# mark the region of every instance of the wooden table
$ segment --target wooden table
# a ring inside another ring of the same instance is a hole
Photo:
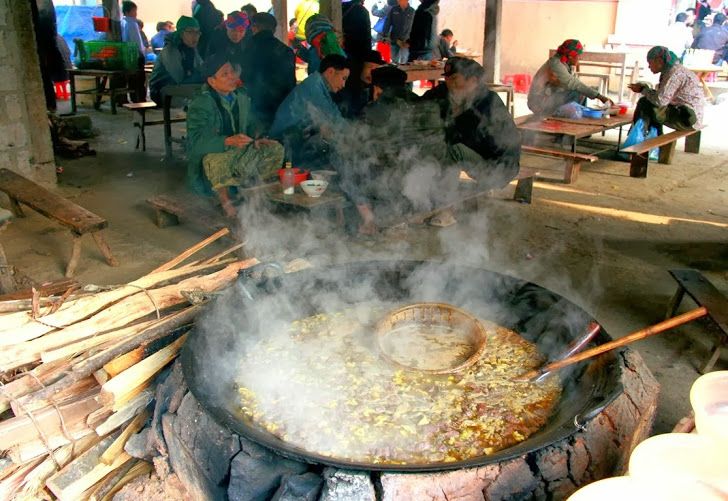
[[[293,195],[287,195],[283,194],[281,184],[275,183],[265,194],[271,202],[280,205],[304,209],[310,212],[319,212],[323,210],[333,209],[336,214],[336,221],[339,226],[343,226],[344,222],[344,218],[343,209],[346,202],[345,198],[340,192],[330,189],[326,190],[319,198],[310,197],[302,192],[301,186],[296,186],[295,191]]]
[[[571,137],[571,149],[572,153],[576,153],[576,144],[579,139],[585,138],[595,134],[601,133],[614,128],[619,128],[618,148],[621,142],[622,126],[632,123],[632,115],[619,115],[606,118],[590,118],[572,119],[552,117],[542,118],[538,118],[532,115],[524,120],[517,120],[517,127],[522,130],[548,134],[559,134]]]
[[[715,65],[707,65],[705,66],[694,67],[690,66],[686,66],[686,68],[695,73],[702,85],[706,96],[712,104],[715,99],[705,79],[709,74],[718,72],[722,71],[722,67]]]
[[[411,82],[420,80],[435,81],[439,80],[443,78],[444,66],[438,66],[434,67],[429,65],[400,64],[398,68],[407,73],[407,82]]]
[[[177,97],[184,98],[190,98],[199,92],[202,84],[182,84],[178,85],[170,85],[163,88],[161,92],[163,97],[164,142],[165,144],[165,159],[169,160],[173,158],[172,142],[184,143],[184,138],[176,138],[172,137],[171,124],[172,124],[171,113],[171,107],[173,98]]]
[[[110,96],[111,113],[116,115],[116,95],[128,93],[130,90],[127,83],[129,75],[134,75],[137,71],[121,70],[115,70],[69,69],[69,74],[71,97],[71,114],[77,113],[77,105],[76,98],[77,94],[92,94],[95,96],[94,105],[94,109],[100,109],[101,102],[104,95]],[[80,91],[76,90],[76,84],[75,79],[77,76],[88,77],[94,77],[96,86],[92,89]],[[123,79],[124,84],[120,87],[116,87],[117,81]],[[106,87],[108,82],[108,90]]]

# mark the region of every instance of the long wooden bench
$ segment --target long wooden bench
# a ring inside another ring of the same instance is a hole
[[[630,177],[641,178],[646,178],[649,162],[649,152],[655,148],[659,148],[658,163],[665,164],[671,164],[674,158],[677,140],[685,137],[685,152],[698,154],[700,147],[701,131],[691,129],[689,130],[673,131],[642,142],[620,150],[623,153],[631,155],[630,166]]]
[[[4,168],[0,168],[0,190],[6,193],[10,199],[11,209],[16,217],[25,217],[20,204],[24,204],[48,218],[53,220],[70,229],[73,243],[71,256],[66,269],[66,277],[72,277],[80,259],[81,245],[81,238],[85,233],[90,233],[102,254],[110,266],[118,266],[118,262],[112,253],[101,232],[108,224],[105,219],[59,195],[53,193],[39,185],[16,173]]]
[[[564,183],[569,184],[575,182],[578,178],[582,162],[587,162],[591,163],[597,161],[598,157],[591,155],[572,152],[564,150],[559,150],[533,146],[523,145],[521,148],[522,152],[540,156],[560,158],[564,160],[564,174],[563,179]]]
[[[707,308],[709,316],[722,332],[721,339],[715,342],[712,355],[700,372],[704,373],[709,372],[713,367],[720,357],[722,350],[728,346],[728,299],[709,281],[698,270],[687,269],[669,270],[669,272],[678,285],[677,290],[671,299],[666,312],[666,319],[672,318],[677,311],[686,293],[699,305]]]
[[[146,126],[164,125],[165,123],[164,119],[156,120],[147,120],[146,112],[152,110],[158,110],[162,111],[162,108],[153,102],[143,102],[139,103],[126,103],[122,106],[135,113],[134,126],[139,129],[137,137],[135,149],[139,149],[141,144],[142,151],[146,151],[146,143],[145,130]],[[186,122],[186,117],[177,117],[175,118],[170,118],[170,123]]]

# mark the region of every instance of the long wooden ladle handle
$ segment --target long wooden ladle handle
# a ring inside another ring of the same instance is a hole
[[[564,359],[546,365],[537,370],[531,371],[516,379],[523,381],[527,381],[532,380],[547,372],[552,372],[612,350],[646,338],[684,324],[707,315],[709,311],[704,307],[700,307],[678,316],[671,318],[659,323],[632,333],[621,338],[598,346]]]

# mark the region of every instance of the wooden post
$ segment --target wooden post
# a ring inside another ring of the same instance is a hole
[[[633,154],[631,159],[630,170],[630,177],[641,178],[646,178],[647,174],[649,158],[649,152],[645,152],[644,154]]]
[[[698,131],[690,135],[685,138],[685,152],[690,153],[699,153],[700,148],[701,136],[701,131]]]
[[[486,0],[485,19],[485,29],[483,53],[483,64],[485,71],[485,78],[487,82],[500,82],[500,45],[503,4],[503,0]]]
[[[674,158],[676,147],[676,141],[674,141],[659,147],[659,156],[658,163],[663,164],[671,164]]]
[[[272,0],[272,3],[277,23],[277,26],[275,34],[278,39],[284,43],[288,43],[287,37],[288,27],[287,4],[287,0]]]
[[[121,12],[119,0],[102,0],[102,4],[104,15],[111,18],[111,30],[107,35],[107,39],[111,41],[121,41]]]
[[[335,29],[338,33],[342,33],[342,9],[340,0],[320,0],[320,8],[319,12],[330,19]]]
[[[71,256],[68,263],[65,274],[66,277],[72,277],[74,274],[80,258],[81,248],[81,235],[71,232],[71,235],[73,244]]]

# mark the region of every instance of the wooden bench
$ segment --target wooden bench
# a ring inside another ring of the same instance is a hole
[[[707,308],[709,316],[723,333],[721,339],[714,343],[713,352],[709,360],[700,372],[704,373],[709,372],[713,367],[720,357],[722,351],[728,344],[728,299],[709,281],[698,270],[689,269],[668,271],[678,284],[677,291],[671,299],[666,312],[666,319],[674,317],[686,293],[700,306]]]
[[[135,113],[133,126],[139,129],[137,137],[135,149],[139,149],[141,143],[141,150],[146,152],[146,143],[145,130],[146,126],[164,125],[165,123],[164,119],[156,120],[147,120],[146,113],[149,110],[161,110],[163,109],[153,102],[144,102],[140,103],[126,103],[122,106]],[[170,118],[170,123],[186,122],[186,117],[177,117],[175,118]]]
[[[569,184],[575,182],[578,178],[582,162],[595,162],[599,158],[591,155],[572,152],[564,150],[559,150],[533,146],[523,145],[521,151],[525,153],[541,156],[560,158],[564,160],[564,174],[563,179],[564,183]]]
[[[649,152],[655,148],[659,148],[659,153],[658,162],[662,164],[671,164],[673,160],[676,147],[676,141],[681,138],[685,137],[685,152],[692,153],[699,153],[700,145],[701,131],[691,129],[689,130],[673,131],[620,150],[622,153],[631,154],[630,167],[630,176],[637,178],[646,178],[649,161]]]
[[[107,262],[111,266],[118,266],[118,262],[113,255],[101,232],[108,224],[106,220],[63,197],[52,192],[16,173],[2,167],[0,171],[0,190],[6,193],[10,199],[11,209],[16,217],[25,217],[19,203],[24,204],[48,218],[53,220],[70,229],[73,242],[72,253],[65,272],[66,278],[74,275],[80,257],[81,247],[81,238],[85,233],[90,233]]]

